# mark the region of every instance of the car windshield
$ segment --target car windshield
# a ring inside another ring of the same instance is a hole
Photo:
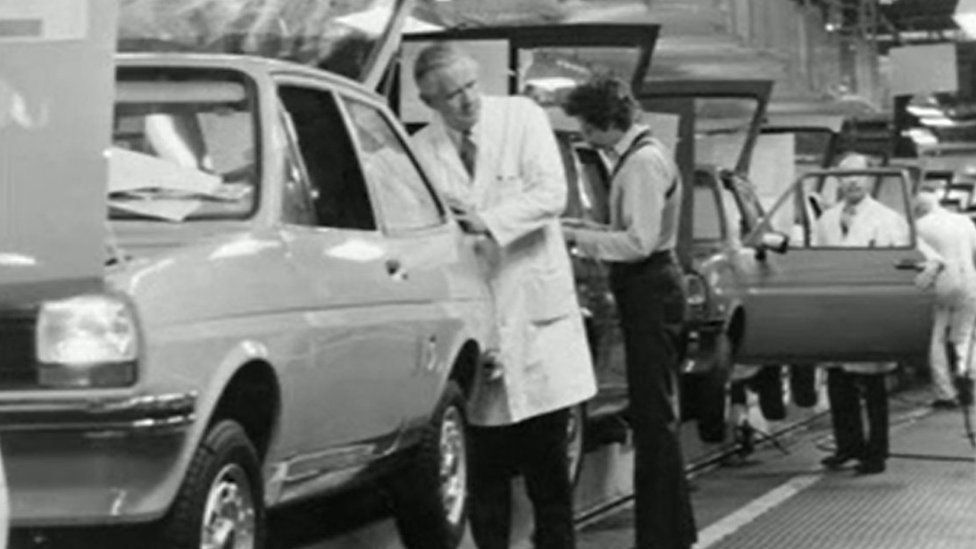
[[[258,147],[256,137],[256,99],[252,88],[242,75],[233,72],[155,68],[151,70],[121,70],[118,77],[109,166],[108,198],[110,219],[153,219],[177,222],[204,219],[244,218],[255,210],[259,178]]]
[[[118,51],[183,51],[241,53],[271,57],[318,66],[353,78],[360,77],[365,64],[381,40],[394,13],[393,0],[351,0],[331,1],[309,0],[259,0],[237,1],[215,0],[128,0],[120,4]]]

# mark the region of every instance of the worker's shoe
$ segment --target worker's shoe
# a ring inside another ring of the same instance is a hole
[[[958,404],[956,400],[952,399],[937,399],[932,401],[931,406],[933,409],[944,410],[951,410],[957,408]]]
[[[820,461],[827,469],[834,470],[842,468],[847,462],[857,460],[858,456],[854,454],[846,453],[836,453],[832,455],[824,458]]]
[[[878,461],[872,460],[870,461],[861,461],[855,468],[856,474],[861,475],[866,475],[879,474],[885,471],[886,467],[884,461]]]

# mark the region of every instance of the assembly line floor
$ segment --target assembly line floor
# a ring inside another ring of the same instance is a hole
[[[758,424],[781,434],[776,437],[782,448],[760,443],[755,452],[743,458],[734,456],[721,462],[707,459],[709,449],[698,444],[689,423],[683,431],[686,450],[698,464],[713,462],[692,475],[693,499],[700,539],[695,549],[756,549],[811,548],[838,549],[907,548],[970,549],[976,547],[976,468],[959,411],[933,411],[927,407],[928,392],[915,389],[892,396],[892,455],[886,473],[870,476],[856,476],[852,468],[826,472],[819,463],[832,445],[827,414],[822,410],[792,410],[793,422],[772,426]],[[633,546],[632,509],[628,508],[632,454],[626,445],[612,445],[588,454],[577,496],[577,508],[582,511],[578,549],[628,549]],[[366,494],[362,498],[324,507],[302,519],[290,518],[277,521],[271,533],[281,545],[290,549],[399,549],[392,521]],[[524,495],[516,503],[513,549],[529,549],[530,520]],[[474,548],[470,540],[465,540],[464,549]]]
[[[698,549],[900,549],[970,549],[976,547],[976,465],[973,460],[974,452],[964,434],[963,420],[960,411],[933,411],[926,406],[927,391],[911,391],[892,396],[891,456],[885,473],[859,477],[851,468],[826,472],[819,463],[833,445],[826,414],[784,439],[786,453],[769,446],[763,447],[743,461],[716,468],[694,478],[693,502],[699,527]],[[579,549],[625,549],[633,546],[632,510],[626,509],[581,529]]]

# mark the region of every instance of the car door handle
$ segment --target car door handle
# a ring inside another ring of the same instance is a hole
[[[899,270],[908,270],[921,271],[924,267],[924,262],[911,258],[903,258],[895,264],[895,268]]]
[[[393,258],[386,260],[385,267],[388,275],[395,280],[404,280],[407,278],[407,274],[400,260]]]

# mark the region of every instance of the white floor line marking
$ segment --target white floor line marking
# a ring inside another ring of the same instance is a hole
[[[734,533],[766,512],[823,478],[823,474],[810,473],[793,477],[781,485],[748,503],[743,507],[698,532],[699,540],[694,549],[706,549],[726,537]]]

